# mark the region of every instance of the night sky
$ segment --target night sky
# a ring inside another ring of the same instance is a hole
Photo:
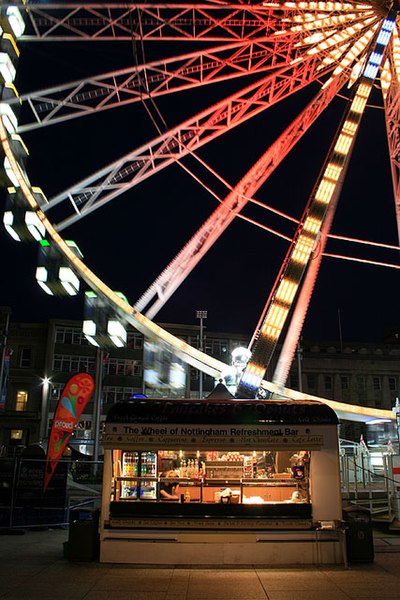
[[[66,230],[63,236],[77,242],[89,267],[114,289],[124,292],[132,304],[176,254],[216,206],[217,201],[177,164],[164,170]],[[156,317],[159,322],[196,323],[195,310],[208,310],[207,328],[215,331],[247,333],[250,339],[286,252],[289,243],[237,218],[199,265]],[[40,186],[49,198],[157,134],[154,124],[142,105],[136,104],[22,135],[30,151],[27,171],[32,184]],[[302,337],[309,339],[374,341],[382,338],[388,328],[398,326],[398,270],[365,265],[326,257],[323,262]],[[394,205],[383,112],[380,108],[369,108],[365,115],[331,233],[393,244],[397,243]],[[130,44],[111,45],[71,44],[67,47],[33,44],[28,47],[22,45],[17,84],[20,93],[93,74],[132,65],[133,50]],[[345,106],[345,99],[338,98],[264,186],[256,194],[257,199],[299,219],[316,180]],[[12,319],[23,321],[43,321],[49,318],[83,318],[83,294],[73,299],[50,298],[43,293],[34,280],[37,255],[36,246],[14,242],[1,227],[0,246],[3,259],[0,304],[12,307]],[[313,86],[242,125],[197,152],[233,186],[319,89]],[[170,128],[246,83],[244,79],[157,99],[155,104]],[[399,258],[397,253],[331,241],[326,251],[395,263]],[[243,213],[291,237],[295,229],[294,224],[249,204]],[[183,162],[223,197],[228,191],[193,160],[187,157]],[[157,55],[146,54],[147,61]],[[178,52],[188,51],[179,45]]]

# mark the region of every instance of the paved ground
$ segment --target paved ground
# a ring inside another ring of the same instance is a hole
[[[333,566],[302,568],[269,568],[265,567],[235,568],[184,568],[170,567],[145,568],[126,565],[100,564],[96,562],[71,562],[63,557],[63,544],[68,538],[68,531],[58,529],[43,531],[29,531],[22,535],[0,535],[0,599],[15,600],[206,600],[358,600],[366,599],[383,600],[400,600],[400,537],[384,531],[374,533],[375,559],[373,563],[353,564],[348,568]]]

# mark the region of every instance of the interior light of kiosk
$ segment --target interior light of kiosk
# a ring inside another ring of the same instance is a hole
[[[79,278],[75,274],[70,267],[60,267],[59,272],[59,277],[62,285],[68,294],[72,296],[76,295],[78,293],[80,285]]]
[[[25,23],[23,18],[18,8],[17,7],[9,6],[6,11],[6,15],[11,28],[14,34],[17,38],[21,36],[25,29]]]
[[[9,134],[13,134],[16,130],[18,125],[18,120],[10,105],[5,103],[0,103],[0,113],[4,126]]]
[[[40,241],[44,238],[46,230],[43,224],[36,213],[32,211],[27,211],[25,215],[25,221],[27,228],[31,235],[36,241]]]
[[[36,268],[36,279],[41,288],[49,295],[54,295],[47,283],[48,272],[46,268],[42,266]]]
[[[0,52],[0,73],[4,80],[4,82],[9,84],[13,82],[15,78],[16,74],[16,70],[8,54],[4,52]]]
[[[14,220],[14,216],[12,212],[13,211],[6,211],[4,214],[3,219],[3,223],[6,230],[13,239],[17,241],[21,241],[21,239],[13,228]]]
[[[123,325],[117,320],[109,320],[107,326],[107,332],[112,342],[118,347],[123,347],[127,340],[127,333]]]

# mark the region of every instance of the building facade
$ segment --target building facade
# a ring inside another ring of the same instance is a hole
[[[77,427],[75,437],[80,449],[90,445],[96,409],[100,410],[100,420],[104,419],[110,407],[134,394],[144,393],[149,396],[159,396],[159,390],[147,390],[144,375],[144,354],[145,342],[142,335],[132,328],[128,330],[127,347],[105,352],[89,344],[82,332],[82,323],[77,321],[52,320],[46,323],[17,323],[11,321],[5,346],[10,359],[7,388],[4,407],[0,409],[0,445],[3,454],[12,455],[20,448],[46,439],[53,414],[64,385],[73,374],[84,371],[92,374],[96,382],[97,394],[86,407]],[[399,395],[400,375],[400,339],[398,331],[393,331],[381,344],[302,341],[290,372],[288,387],[328,399],[383,409],[391,409]],[[203,346],[206,353],[230,365],[232,349],[239,346],[247,346],[249,341],[244,335],[206,331],[203,340],[199,340],[199,325],[162,324],[165,329],[195,347]],[[198,398],[200,388],[206,397],[216,384],[213,379],[186,364],[186,385],[177,397]],[[358,440],[361,426],[348,423],[343,425],[342,437]],[[272,364],[267,375],[271,377],[276,365]],[[174,391],[164,390],[164,395],[170,395]]]

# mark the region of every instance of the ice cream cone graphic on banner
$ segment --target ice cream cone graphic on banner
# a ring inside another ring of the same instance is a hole
[[[86,373],[80,373],[73,376],[67,383],[59,400],[57,405],[49,438],[47,453],[46,466],[44,478],[44,491],[45,491],[67,444],[74,430],[80,416],[93,393],[95,385],[92,376]]]

